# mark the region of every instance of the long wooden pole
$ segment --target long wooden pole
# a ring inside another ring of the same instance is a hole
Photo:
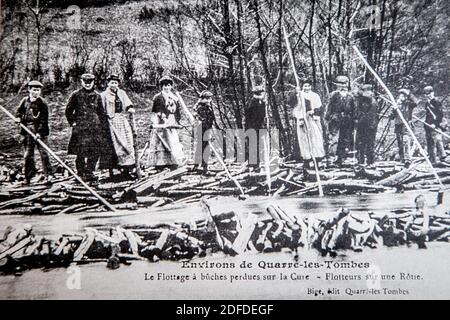
[[[422,123],[426,126],[438,133],[445,137],[450,139],[450,135],[447,134],[443,132],[435,127],[434,127],[425,121],[413,115],[412,117],[418,121]]]
[[[59,158],[56,154],[31,131],[24,125],[20,123],[21,128],[24,130],[44,148],[48,154],[49,154],[67,170],[80,184],[99,200],[104,204],[104,206],[114,212],[118,211],[94,190],[81,179],[74,171]],[[0,110],[1,110],[10,118],[15,121],[17,120],[11,113],[2,106],[0,106]]]
[[[445,137],[450,139],[450,135],[449,135],[434,127],[428,123],[418,117],[414,115],[412,115],[413,118],[418,121],[422,123],[426,126],[438,133],[444,136]],[[394,104],[383,96],[380,96],[382,99],[386,101],[392,105]]]
[[[304,98],[301,92],[300,87],[300,83],[295,67],[293,55],[288,37],[284,25],[283,26],[283,31],[286,43],[287,50],[289,55],[296,83],[297,101],[304,107],[305,105]],[[316,175],[316,179],[318,184],[319,196],[323,196],[324,195],[317,162],[313,154],[312,143],[309,134],[309,130],[307,122],[307,119],[304,119],[305,128],[308,145],[314,165]]]
[[[133,143],[135,160],[136,174],[136,175],[139,180],[142,176],[142,174],[140,166],[140,161],[139,154],[137,148],[137,133],[136,124],[135,120],[134,113],[130,113],[130,118],[131,126],[133,134]]]
[[[245,196],[245,194],[242,187],[239,183],[231,174],[225,164],[221,158],[220,154],[218,152],[214,147],[211,142],[212,141],[208,141],[209,145],[211,149],[214,153],[217,159],[222,166],[225,172],[228,176],[235,184],[237,186],[241,193],[241,196]]]
[[[265,170],[266,178],[268,189],[268,194],[270,198],[270,195],[272,186],[270,168],[270,145],[271,147],[270,140],[270,129],[269,108],[269,102],[266,95],[265,100],[265,110],[266,124],[267,132],[266,136],[264,140],[265,144],[264,153]],[[258,137],[259,139],[259,134]],[[259,154],[259,149],[258,152]]]
[[[430,167],[431,171],[442,188],[445,187],[444,186],[441,180],[432,164],[418,140],[411,128],[409,124],[404,117],[397,105],[395,99],[393,95],[382,80],[369,64],[357,47],[353,44],[353,48],[360,59],[365,65],[369,71],[373,74],[375,78],[386,92],[390,98],[391,102],[399,117],[402,121],[405,127],[411,136],[415,144],[416,144],[425,160]]]

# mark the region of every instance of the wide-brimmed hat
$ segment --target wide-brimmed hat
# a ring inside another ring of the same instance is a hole
[[[166,75],[164,76],[162,76],[159,80],[159,84],[162,85],[168,83],[169,83],[173,84],[173,80],[170,76]]]
[[[35,87],[36,88],[42,88],[43,86],[43,84],[39,81],[35,80],[31,80],[33,81],[28,82],[28,87],[31,88]]]
[[[89,73],[86,73],[82,75],[81,78],[83,80],[95,80],[95,76],[94,75]]]
[[[210,91],[206,90],[202,91],[200,94],[200,98],[209,98],[213,96],[213,95]]]
[[[111,81],[116,81],[120,82],[120,80],[119,76],[115,74],[112,74],[108,76],[107,80],[108,82]]]

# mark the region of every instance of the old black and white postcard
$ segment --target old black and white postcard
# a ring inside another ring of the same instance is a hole
[[[297,299],[450,299],[450,174],[449,1],[440,0],[0,0],[0,300],[59,299],[250,300]],[[269,314],[271,307],[262,305],[246,311],[230,305],[223,312],[237,314]],[[216,312],[182,306],[178,314]]]

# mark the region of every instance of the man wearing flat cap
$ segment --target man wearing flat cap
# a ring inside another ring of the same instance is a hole
[[[112,147],[104,151],[100,158],[100,169],[110,169],[110,176],[113,176],[113,168],[121,169],[126,176],[130,176],[130,171],[135,165],[136,161],[135,156],[133,130],[129,121],[129,115],[135,112],[133,105],[126,92],[119,88],[120,78],[114,74],[108,77],[107,81],[108,83],[107,88],[101,95],[103,107],[103,111],[106,115],[106,125],[109,129],[109,139],[112,143]]]
[[[396,135],[397,145],[398,143],[400,161],[410,163],[414,150],[414,144],[407,131],[402,120],[399,116],[396,110],[393,110],[391,114],[391,119],[394,119],[394,132]],[[408,123],[412,124],[412,117],[414,109],[417,107],[417,100],[414,96],[409,89],[403,88],[399,90],[399,94],[397,100],[397,105],[405,119]]]
[[[105,124],[106,115],[103,108],[101,96],[94,89],[94,84],[95,76],[91,74],[82,74],[81,81],[82,88],[75,91],[69,97],[66,107],[65,114],[69,124],[72,129],[72,133],[68,147],[68,154],[72,154],[76,155],[76,168],[79,176],[87,181],[95,181],[94,171],[100,155],[103,149],[109,147],[106,136],[108,128]]]
[[[336,165],[341,166],[347,155],[348,151],[353,149],[353,135],[355,124],[356,102],[354,96],[349,91],[349,79],[345,76],[338,76],[336,79],[336,85],[337,89],[331,93],[327,112],[325,117],[328,125],[328,132],[330,136],[330,148],[334,144],[337,136],[338,136],[336,154],[337,156]]]
[[[202,171],[205,175],[208,171],[208,167],[209,153],[204,152],[207,146],[212,134],[211,130],[215,126],[216,122],[212,105],[212,99],[213,95],[209,90],[205,90],[200,93],[200,98],[194,107],[194,115],[197,120],[201,122],[200,126],[196,126],[196,130],[201,129],[201,132],[197,132],[196,136],[202,141],[197,141],[196,148],[196,160],[201,158],[201,163]],[[199,163],[196,170],[200,170],[200,165]]]
[[[28,89],[29,95],[21,101],[16,113],[16,122],[22,123],[24,125],[32,132],[36,135],[36,137],[46,144],[48,143],[47,138],[49,134],[49,118],[48,105],[45,100],[41,97],[41,93],[43,85],[38,81],[30,81],[28,84]],[[20,133],[23,137],[24,155],[24,172],[25,178],[24,183],[28,185],[36,172],[34,156],[35,146],[39,150],[42,162],[42,168],[45,181],[49,180],[51,172],[51,168],[48,153],[22,128]]]
[[[446,156],[442,139],[442,135],[436,132],[435,129],[440,130],[446,130],[446,119],[444,119],[444,116],[441,102],[437,100],[434,94],[434,89],[430,86],[426,86],[423,90],[425,96],[427,100],[425,106],[426,113],[426,117],[425,122],[429,125],[424,125],[426,135],[427,147],[428,154],[430,161],[434,164],[438,162],[437,160],[444,161]],[[435,159],[437,155],[438,159]]]
[[[266,115],[265,90],[263,85],[259,85],[254,87],[252,91],[253,95],[245,112],[245,129],[247,130],[252,129],[256,131],[256,146],[249,146],[248,153],[246,151],[247,158],[249,162],[249,167],[259,167],[261,160],[261,147],[260,143],[261,137],[259,136],[260,132],[259,129],[266,129],[266,121],[265,123]],[[250,150],[256,150],[256,153],[252,157],[253,152]]]
[[[375,160],[375,152],[374,148],[378,122],[378,104],[374,96],[372,84],[363,84],[356,98],[356,103],[357,107],[356,116],[357,121],[356,128],[356,149],[358,156],[358,160],[359,164],[364,164],[367,159],[367,165],[372,165]]]

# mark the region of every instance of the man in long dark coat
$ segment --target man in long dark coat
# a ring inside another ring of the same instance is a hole
[[[103,148],[108,148],[107,137],[106,117],[102,103],[101,96],[94,89],[94,83],[95,77],[91,74],[84,74],[81,78],[82,88],[73,92],[69,98],[66,108],[65,113],[69,124],[72,128],[72,134],[68,148],[68,154],[72,154],[77,155],[76,162],[76,168],[79,176],[88,181],[95,180],[94,175],[95,166],[102,152]]]
[[[256,86],[253,90],[253,96],[245,112],[245,130],[254,129],[256,132],[256,146],[249,146],[248,155],[249,167],[258,167],[261,161],[260,142],[260,129],[268,129],[265,120],[266,114],[265,91],[263,86]],[[251,163],[252,158],[250,155],[250,150],[256,150],[256,163]]]
[[[345,76],[338,76],[336,79],[337,90],[332,92],[331,94],[327,112],[326,119],[328,123],[328,131],[331,136],[335,136],[339,134],[338,143],[336,153],[337,156],[336,165],[340,167],[347,155],[348,151],[354,148],[354,136],[356,104],[354,96],[349,91],[349,79]]]
[[[200,99],[194,107],[195,117],[202,123],[198,129],[202,128],[201,129],[201,134],[197,135],[200,140],[197,143],[196,155],[196,159],[201,156],[202,173],[207,173],[208,169],[208,163],[209,157],[205,154],[205,150],[208,145],[209,140],[205,140],[205,138],[210,139],[210,136],[204,136],[207,131],[211,136],[212,134],[211,130],[216,123],[214,113],[212,106],[212,97],[213,95],[210,91],[206,90],[200,93]],[[200,170],[200,163],[197,167],[197,170]]]
[[[356,97],[357,105],[357,109],[356,116],[357,114],[356,137],[356,147],[358,154],[358,161],[361,165],[365,163],[365,157],[367,157],[367,165],[373,165],[375,158],[375,153],[374,148],[378,122],[378,118],[377,114],[378,104],[374,97],[373,88],[369,83],[362,86],[360,94]]]
[[[430,86],[426,86],[424,89],[424,93],[427,99],[425,106],[426,113],[426,117],[425,121],[429,126],[425,125],[425,129],[427,145],[427,149],[429,158],[432,163],[437,163],[436,152],[439,160],[444,161],[446,157],[443,143],[442,139],[442,135],[438,133],[432,129],[436,129],[441,131],[446,129],[444,123],[444,116],[443,112],[442,103],[435,98],[433,88]]]

